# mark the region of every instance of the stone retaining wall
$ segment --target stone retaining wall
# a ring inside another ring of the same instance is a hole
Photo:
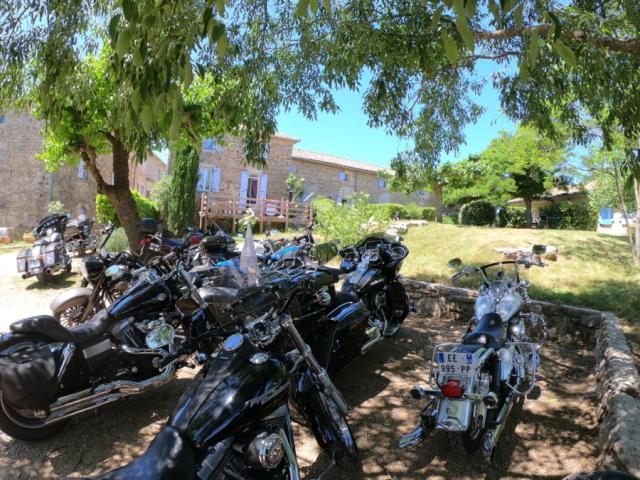
[[[597,461],[597,468],[623,470],[640,478],[640,378],[630,349],[617,317],[611,313],[586,308],[535,301],[542,309],[549,331],[549,340],[562,341],[583,341],[595,347],[596,365],[596,393],[598,400],[597,412],[599,425],[599,457]],[[402,279],[407,291],[419,314],[435,318],[445,318],[467,322],[472,318],[477,291],[407,279]]]

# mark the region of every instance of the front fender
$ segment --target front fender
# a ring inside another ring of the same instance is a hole
[[[87,305],[89,302],[93,292],[90,288],[79,287],[68,290],[60,294],[53,299],[50,304],[50,308],[54,316],[70,306],[77,305]]]
[[[328,397],[317,388],[315,381],[310,370],[306,369],[295,383],[295,390],[292,400],[299,411],[307,420],[317,442],[322,449],[340,466],[350,466],[359,464],[359,456],[356,443],[345,417],[339,413]]]

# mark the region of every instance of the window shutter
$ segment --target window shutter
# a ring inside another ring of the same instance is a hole
[[[220,190],[221,170],[220,168],[214,168],[213,173],[213,191],[215,192],[219,192]]]
[[[341,205],[342,203],[342,198],[341,196],[337,196],[336,199],[336,204]]]
[[[263,199],[266,198],[267,194],[267,178],[268,178],[266,173],[262,173],[264,174],[261,174],[260,179],[259,192],[258,197]]]
[[[239,205],[242,209],[246,208],[246,199],[247,195],[248,183],[249,173],[246,171],[242,171],[240,179],[240,190],[239,195],[241,199]]]
[[[205,183],[206,169],[201,167],[200,169],[199,167],[199,178],[197,186],[197,190],[200,191],[205,191]]]

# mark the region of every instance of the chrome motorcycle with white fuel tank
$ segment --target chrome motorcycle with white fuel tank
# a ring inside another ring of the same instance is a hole
[[[434,429],[448,432],[450,441],[470,453],[480,448],[485,458],[491,462],[498,441],[514,403],[521,401],[534,389],[540,360],[539,351],[547,335],[544,319],[538,306],[532,304],[528,294],[530,282],[520,279],[519,267],[544,266],[539,257],[545,250],[544,245],[534,245],[531,254],[515,261],[498,262],[479,267],[466,266],[453,276],[453,280],[476,273],[480,274],[482,283],[475,305],[475,314],[461,343],[445,343],[434,346],[429,375],[429,388],[413,387],[410,397],[427,402],[420,412],[420,424],[414,431],[402,437],[399,446],[405,448],[418,444]],[[456,268],[463,266],[460,258],[449,261],[449,267]]]

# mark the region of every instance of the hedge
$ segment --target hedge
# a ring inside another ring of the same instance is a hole
[[[525,223],[526,223],[526,213],[524,207],[501,207],[498,211],[496,218],[496,225],[503,228],[506,227],[511,228],[515,228]]]
[[[407,210],[405,206],[401,204],[389,203],[382,203],[378,204],[369,204],[368,209],[372,215],[380,216],[381,218],[393,220],[395,217],[397,213],[402,220],[408,218],[408,214]]]
[[[494,205],[489,202],[482,200],[476,200],[463,205],[459,213],[459,223],[463,225],[472,225],[481,226],[492,225],[495,221],[496,214]]]
[[[572,230],[596,230],[599,218],[599,213],[597,209],[589,203],[562,201],[541,209],[540,213],[541,217],[545,217],[549,228]]]
[[[426,207],[422,209],[422,219],[430,221],[435,221],[436,217],[436,208],[434,207]]]
[[[96,214],[98,221],[102,224],[106,224],[111,220],[115,225],[119,225],[115,209],[114,207],[106,195],[102,194],[98,194],[96,197]],[[154,202],[141,194],[136,190],[132,189],[131,191],[135,201],[140,218],[152,218],[159,219],[159,213]]]

